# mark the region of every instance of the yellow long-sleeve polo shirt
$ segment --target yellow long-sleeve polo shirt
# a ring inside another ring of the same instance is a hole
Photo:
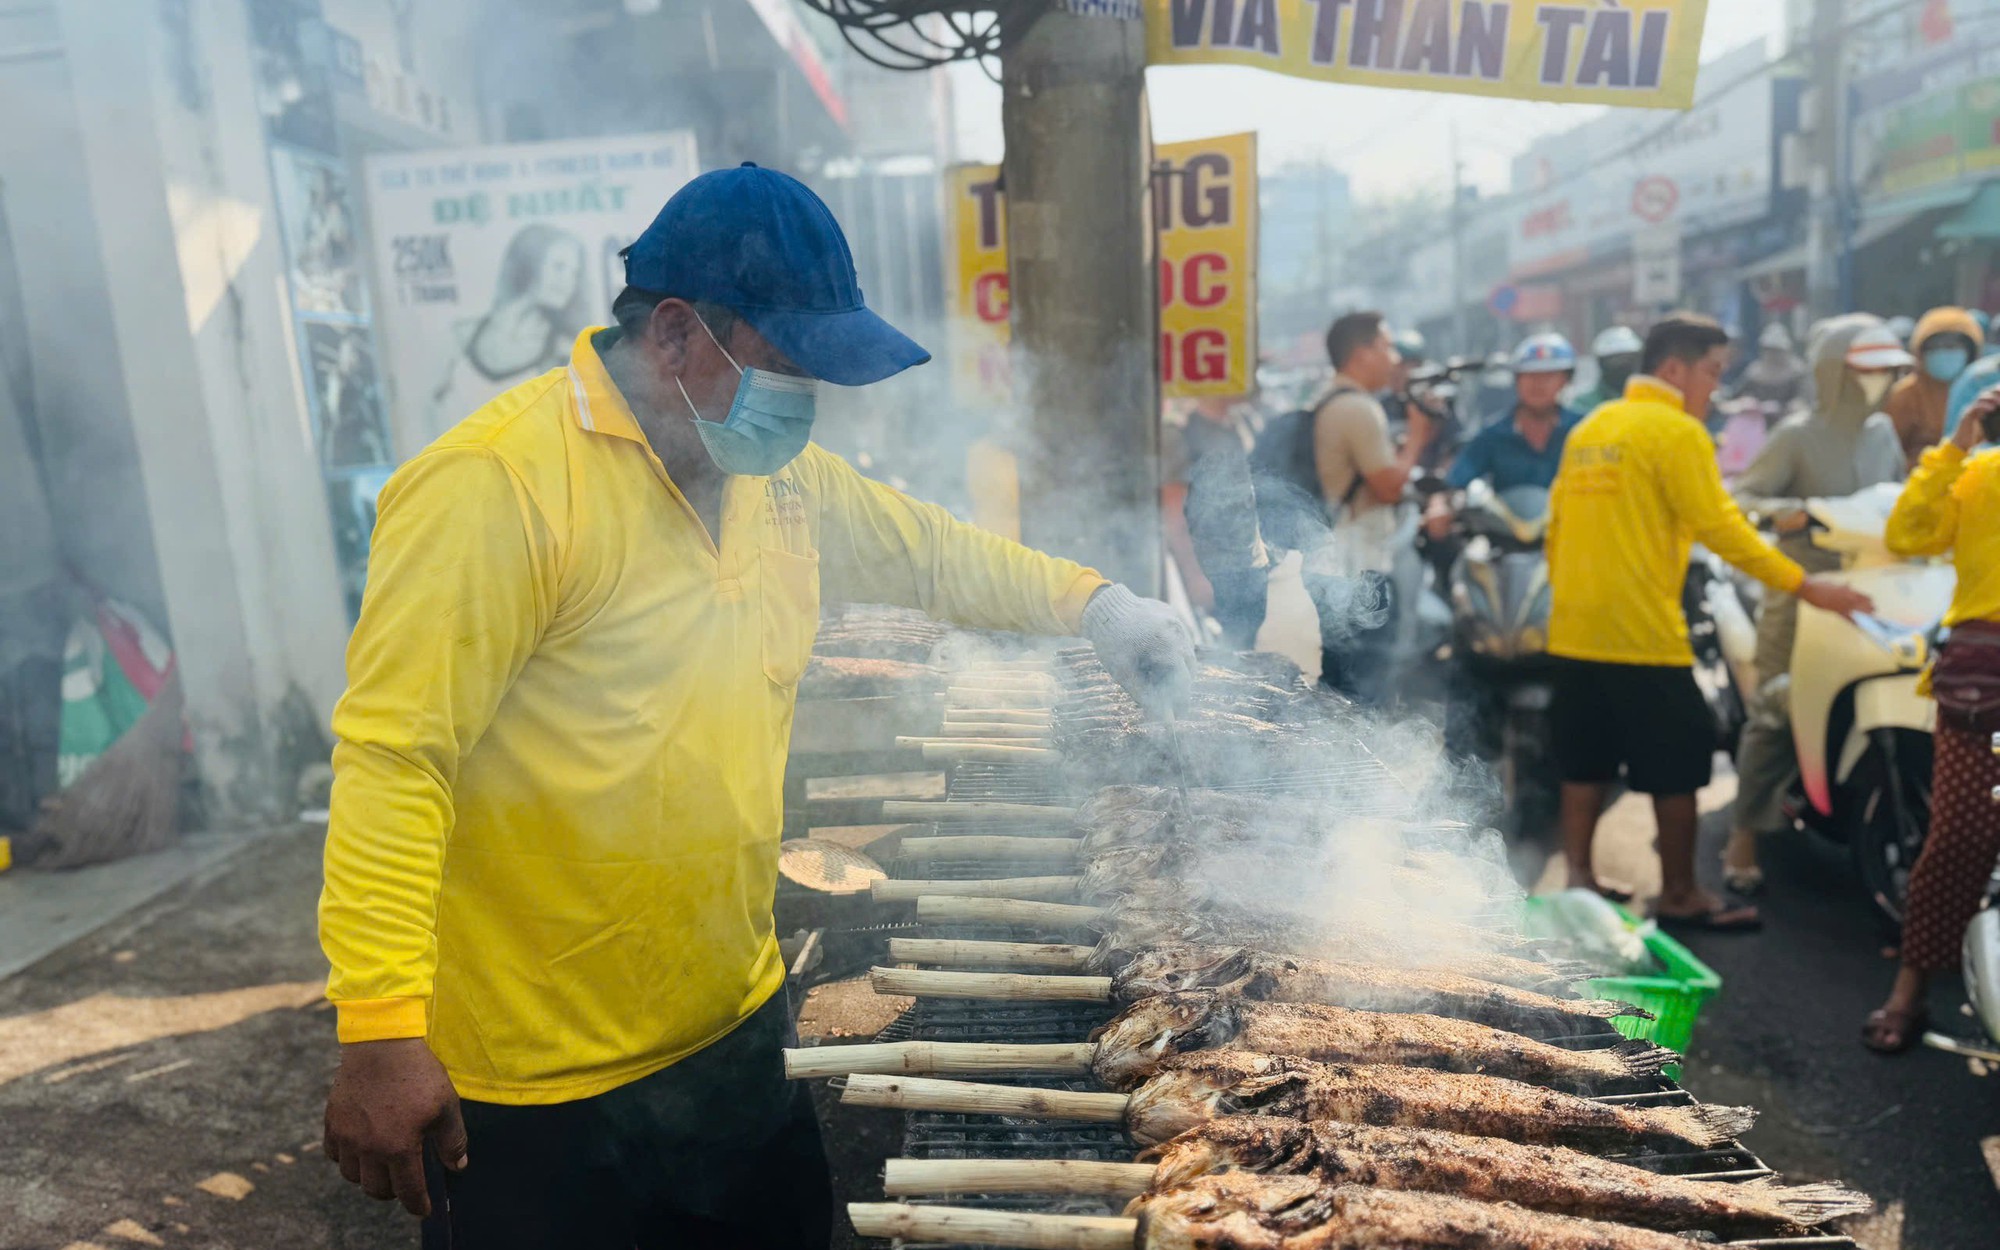
[[[1739,569],[1782,592],[1791,593],[1804,581],[1804,571],[1759,536],[1727,493],[1713,446],[1705,427],[1686,412],[1678,389],[1643,374],[1630,380],[1623,399],[1600,407],[1571,432],[1553,490],[1551,524],[1547,541],[1552,593],[1550,653],[1570,658],[1631,665],[1690,666],[1693,662],[1682,599],[1692,542],[1697,540]]]
[[[349,688],[335,711],[335,775],[319,918],[342,1041],[425,1036],[465,1098],[524,1105],[586,1098],[665,1067],[732,1030],[782,985],[772,923],[784,769],[796,690],[817,627],[822,581],[843,600],[905,604],[971,626],[1071,635],[1100,576],[1006,541],[867,479],[816,446],[774,476],[728,480],[716,542],[674,486],[593,348],[591,330],[578,339],[571,364],[502,394],[400,469],[382,491],[363,608],[348,651]]]
[[[1886,527],[1885,542],[1896,554],[1908,557],[1940,555],[1952,551],[1957,580],[1951,605],[1943,623],[1950,626],[1973,621],[2000,623],[2000,451],[1990,450],[1969,456],[1961,447],[1948,443],[1928,449],[1901,493]]]

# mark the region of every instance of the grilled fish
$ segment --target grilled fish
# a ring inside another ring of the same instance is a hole
[[[1686,1180],[1562,1148],[1523,1145],[1496,1139],[1432,1130],[1369,1127],[1330,1121],[1305,1122],[1258,1116],[1238,1116],[1203,1124],[1142,1154],[1140,1160],[1157,1164],[1153,1187],[1164,1190],[1212,1174],[1235,1171],[1308,1176],[1328,1184],[1358,1184],[1399,1191],[1445,1192],[1486,1202],[1510,1202],[1536,1210],[1672,1231],[1704,1229],[1732,1235],[1774,1231],[1792,1232],[1872,1208],[1868,1197],[1836,1184],[1782,1185],[1768,1179],[1746,1183]]]
[[[1690,1250],[1687,1241],[1671,1234],[1530,1211],[1517,1207],[1431,1193],[1404,1193],[1353,1186],[1336,1186],[1301,1177],[1268,1177],[1241,1173],[1207,1177],[1177,1188],[1142,1195],[1129,1205],[1125,1214],[1139,1220],[1138,1246],[1145,1250]]]
[[[1158,1071],[1162,1059],[1183,1053],[1228,1050],[1332,1062],[1404,1065],[1506,1077],[1531,1083],[1583,1089],[1657,1076],[1665,1065],[1679,1061],[1677,1053],[1644,1041],[1625,1041],[1601,1050],[1569,1050],[1480,1024],[1434,1016],[1363,1011],[1323,1005],[1243,1001],[1211,992],[1169,993],[1139,1000],[1091,1036],[1098,1046],[1092,1069],[1108,1086],[1127,1090]]]
[[[1486,949],[1488,935],[1467,926],[1428,926],[1405,941],[1391,925],[1371,926],[1359,923],[1326,923],[1298,924],[1241,909],[1216,906],[1161,907],[1128,897],[1110,906],[1107,926],[1101,930],[1115,945],[1129,947],[1183,944],[1245,945],[1266,951],[1371,963],[1404,968],[1427,968],[1540,992],[1559,991],[1593,974],[1590,968],[1567,962],[1552,962]]]
[[[1129,1002],[1152,994],[1201,989],[1226,991],[1247,999],[1324,1004],[1362,1010],[1429,1014],[1504,1026],[1569,1017],[1585,1022],[1624,1016],[1653,1018],[1638,1007],[1612,1001],[1563,999],[1454,971],[1410,969],[1285,955],[1243,946],[1209,946],[1173,941],[1155,944],[1131,942],[1121,933],[1103,941],[1091,957],[1094,968],[1112,977],[1114,998]]]
[[[1540,1145],[1566,1145],[1610,1154],[1653,1143],[1710,1148],[1737,1137],[1755,1121],[1754,1110],[1717,1106],[1623,1107],[1499,1078],[1381,1065],[1322,1064],[1294,1058],[1222,1050],[1163,1059],[1160,1072],[1132,1092],[1125,1116],[1128,1132],[1144,1146],[1159,1143],[1204,1122],[1230,1115],[1265,1114],[1300,1120],[1328,1119],[1384,1127],[1431,1128]]]

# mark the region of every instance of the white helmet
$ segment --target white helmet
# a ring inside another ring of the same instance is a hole
[[[1592,355],[1600,359],[1610,356],[1627,355],[1637,355],[1643,353],[1643,342],[1634,330],[1622,325],[1612,325],[1598,334],[1592,344]]]
[[[1759,337],[1759,346],[1764,349],[1786,351],[1792,350],[1793,342],[1788,330],[1782,322],[1772,321],[1762,330]]]
[[[1515,374],[1574,372],[1577,362],[1575,350],[1567,339],[1559,333],[1545,332],[1529,336],[1518,345],[1511,357],[1511,366]]]

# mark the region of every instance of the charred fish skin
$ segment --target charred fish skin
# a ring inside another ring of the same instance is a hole
[[[1619,1016],[1652,1017],[1634,1006],[1601,1000],[1562,999],[1442,971],[1378,967],[1373,965],[1284,955],[1242,946],[1206,945],[1177,941],[1134,947],[1108,937],[1091,957],[1094,969],[1112,977],[1114,998],[1124,1003],[1163,993],[1215,989],[1255,1000],[1312,1003],[1362,1010],[1438,1015],[1501,1027],[1564,1018],[1603,1020]]]
[[[1141,1195],[1126,1210],[1140,1225],[1139,1245],[1146,1250],[1687,1250],[1688,1243],[1675,1235],[1432,1193],[1409,1193],[1322,1184],[1303,1178],[1236,1174],[1208,1177],[1181,1187]]]
[[[1609,1153],[1653,1143],[1706,1149],[1734,1139],[1754,1122],[1755,1112],[1742,1108],[1707,1106],[1632,1108],[1610,1105],[1501,1078],[1378,1065],[1319,1064],[1294,1058],[1223,1051],[1168,1058],[1159,1073],[1132,1093],[1127,1113],[1127,1130],[1143,1145],[1157,1144],[1206,1121],[1230,1115],[1261,1114],[1300,1120],[1335,1120],[1381,1127],[1431,1128],[1540,1145],[1563,1145]]]
[[[1793,1185],[1684,1180],[1560,1147],[1533,1146],[1436,1130],[1372,1127],[1328,1121],[1303,1122],[1246,1115],[1210,1122],[1140,1154],[1140,1160],[1157,1164],[1154,1188],[1165,1189],[1209,1175],[1233,1171],[1310,1176],[1329,1184],[1357,1184],[1398,1191],[1441,1192],[1486,1202],[1509,1202],[1534,1210],[1669,1231],[1711,1231],[1721,1234],[1796,1233],[1835,1218],[1863,1213],[1873,1205],[1866,1196],[1833,1184]]]
[[[1093,1071],[1112,1088],[1129,1089],[1155,1073],[1164,1057],[1203,1051],[1236,1050],[1330,1062],[1406,1065],[1503,1076],[1531,1083],[1585,1089],[1655,1077],[1679,1055],[1646,1042],[1627,1041],[1599,1050],[1569,1050],[1479,1024],[1428,1015],[1359,1011],[1325,1005],[1243,1001],[1207,990],[1164,994],[1136,1002],[1090,1037],[1098,1046]]]

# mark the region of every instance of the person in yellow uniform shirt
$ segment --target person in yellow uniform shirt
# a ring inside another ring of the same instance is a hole
[[[1974,451],[1982,440],[2000,428],[2000,389],[1988,390],[1967,409],[1954,434],[1927,451],[1899,497],[1884,536],[1896,554],[1912,558],[1952,553],[1957,579],[1953,601],[1943,621],[1951,632],[1929,681],[1940,710],[1935,735],[1930,827],[1910,877],[1902,930],[1899,971],[1886,1002],[1869,1016],[1863,1028],[1863,1044],[1882,1053],[1899,1053],[1918,1043],[1927,1021],[1926,996],[1931,976],[1958,966],[1966,928],[1978,910],[2000,851],[2000,450]]]
[[[319,919],[342,1050],[325,1115],[325,1149],[348,1180],[425,1218],[424,1245],[467,1250],[825,1247],[831,1231],[831,1188],[807,1090],[784,1081],[780,1053],[791,1029],[772,917],[784,769],[796,691],[828,595],[912,606],[969,626],[1089,637],[1109,669],[1151,709],[1179,706],[1191,687],[1195,655],[1173,612],[1075,564],[1030,551],[869,480],[809,441],[817,382],[865,385],[929,358],[864,305],[844,235],[824,204],[796,179],[750,165],[700,176],[673,197],[625,256],[627,288],[613,304],[616,327],[582,332],[567,365],[503,393],[402,467],[382,491],[366,592],[348,654],[349,686],[335,713],[334,784]]]
[[[1867,597],[1836,583],[1813,578],[1759,537],[1730,498],[1703,420],[1727,360],[1730,337],[1714,320],[1679,313],[1656,324],[1645,340],[1640,374],[1628,380],[1623,399],[1600,407],[1571,432],[1553,490],[1548,552],[1552,590],[1550,652],[1560,659],[1551,711],[1553,748],[1563,779],[1561,822],[1570,885],[1601,890],[1592,862],[1594,835],[1611,786],[1623,774],[1630,789],[1653,797],[1664,886],[1655,911],[1662,926],[1739,930],[1758,926],[1755,908],[1732,906],[1701,888],[1695,876],[1696,794],[1710,779],[1718,729],[1695,679],[1682,598],[1691,545],[1695,540],[1771,588],[1832,611],[1868,610]]]

